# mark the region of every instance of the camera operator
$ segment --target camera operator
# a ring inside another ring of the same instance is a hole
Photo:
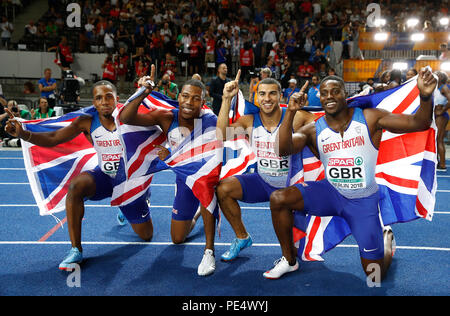
[[[0,128],[2,132],[1,136],[3,137],[3,147],[20,147],[20,142],[18,138],[15,138],[4,131],[4,127],[9,118],[9,114],[5,112],[5,113],[0,115],[0,120],[1,124]],[[20,110],[16,101],[11,99],[7,104],[7,109],[16,117],[24,119],[31,119],[31,115],[29,111],[24,110]]]
[[[157,91],[158,91],[163,94],[174,100],[176,100],[178,96],[178,92],[179,93],[177,84],[174,83],[170,81],[170,77],[167,73],[162,76],[162,77],[157,86]]]

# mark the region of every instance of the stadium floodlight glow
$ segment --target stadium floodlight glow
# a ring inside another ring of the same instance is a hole
[[[374,22],[374,23],[376,27],[385,26],[386,24],[386,19],[378,18],[380,19],[376,19]]]
[[[412,18],[408,19],[406,23],[407,25],[407,27],[412,28],[416,26],[419,22],[420,21],[416,18]]]
[[[442,17],[439,21],[442,26],[448,26],[449,24],[449,18],[447,17]]]
[[[407,69],[408,69],[408,63],[404,62],[396,62],[394,63],[393,64],[392,69],[395,69],[403,71]]]
[[[411,35],[411,40],[415,42],[422,41],[424,40],[425,36],[423,33],[415,33]]]
[[[375,32],[374,39],[376,41],[386,41],[388,38],[388,33],[384,32],[377,32],[376,34]]]
[[[450,62],[443,62],[442,64],[441,62],[440,69],[443,71],[450,72]]]

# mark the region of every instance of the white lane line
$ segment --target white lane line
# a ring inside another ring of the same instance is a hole
[[[175,245],[171,242],[113,242],[91,241],[83,241],[83,245],[134,245],[153,246],[151,245],[160,246],[164,246]],[[68,245],[72,243],[69,241],[46,241],[42,242],[36,241],[0,241],[0,245]],[[396,249],[413,250],[443,251],[450,252],[450,248],[436,247],[410,246],[396,246]],[[253,246],[260,247],[279,247],[279,243],[254,243]],[[203,242],[188,242],[181,245],[194,246],[203,246],[206,244]],[[343,248],[357,248],[357,245],[347,244],[346,244],[336,246],[338,247]],[[215,243],[216,246],[228,246],[232,243]]]

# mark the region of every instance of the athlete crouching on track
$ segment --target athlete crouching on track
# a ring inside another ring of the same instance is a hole
[[[419,73],[417,85],[420,92],[420,107],[413,115],[395,114],[376,108],[361,109],[348,107],[344,82],[339,77],[331,76],[324,78],[320,86],[320,101],[326,115],[313,124],[307,125],[292,133],[292,122],[297,111],[305,105],[308,96],[304,93],[292,95],[296,102],[290,103],[279,132],[280,155],[289,155],[300,151],[307,145],[312,146],[319,153],[319,157],[325,168],[326,180],[303,183],[273,192],[270,199],[270,204],[273,225],[282,250],[282,257],[273,268],[263,275],[268,278],[277,279],[286,273],[299,269],[293,238],[293,210],[303,211],[309,214],[319,216],[341,216],[346,220],[358,245],[363,269],[368,276],[371,272],[367,271],[370,264],[376,264],[380,267],[381,279],[385,276],[392,259],[390,251],[392,236],[390,231],[384,242],[382,224],[380,220],[378,208],[378,187],[375,181],[375,167],[383,129],[396,133],[404,133],[428,130],[432,121],[433,110],[431,98],[437,82],[429,69],[422,69]],[[337,175],[336,168],[330,167],[333,161],[340,158],[358,158],[358,166],[348,171],[356,187],[344,188],[339,186],[340,180],[347,177]],[[365,137],[365,142],[355,142],[354,147],[325,152],[323,148],[329,144],[341,142],[358,136]]]
[[[172,150],[178,147],[183,141],[193,131],[195,120],[199,118],[201,113],[202,107],[205,102],[206,88],[202,82],[197,80],[189,80],[183,86],[178,96],[179,108],[170,111],[157,109],[153,111],[143,114],[137,112],[139,106],[142,102],[154,88],[149,82],[153,82],[155,69],[154,65],[151,66],[151,76],[142,77],[139,81],[138,85],[146,88],[143,94],[132,101],[121,111],[120,120],[127,124],[142,126],[159,126],[167,137],[170,146]],[[177,178],[176,181],[177,189],[173,207],[171,228],[171,236],[174,243],[182,243],[192,229],[197,217],[201,214],[203,219],[205,231],[206,245],[203,258],[198,268],[198,275],[205,276],[215,272],[214,244],[215,224],[215,218],[199,201],[194,195],[191,189],[181,180]],[[167,149],[160,147],[159,158],[164,159],[168,154]],[[200,205],[200,213],[197,211]]]
[[[259,82],[256,94],[260,109],[259,113],[241,116],[236,122],[229,124],[229,113],[232,99],[239,91],[238,83],[240,75],[239,70],[236,79],[227,83],[224,87],[221,107],[217,123],[217,128],[221,133],[223,139],[235,137],[243,133],[249,137],[250,143],[257,157],[256,173],[252,173],[234,176],[221,180],[216,190],[221,210],[232,227],[236,235],[229,250],[220,257],[224,261],[231,261],[238,257],[240,251],[252,245],[253,241],[246,229],[242,219],[241,210],[238,201],[249,203],[269,202],[271,193],[280,188],[285,188],[288,182],[289,171],[292,164],[302,162],[296,161],[289,155],[278,156],[275,151],[278,130],[287,109],[280,106],[281,95],[281,84],[276,80],[268,77]],[[305,111],[298,111],[292,123],[294,128],[298,129],[304,125],[314,121],[315,115]],[[304,92],[307,87],[307,82],[302,88]]]
[[[112,114],[116,107],[119,99],[115,86],[106,80],[95,83],[92,90],[94,107],[97,110],[93,116],[83,115],[75,119],[70,125],[53,132],[32,133],[23,129],[21,123],[15,120],[11,112],[5,130],[10,134],[42,147],[53,147],[71,140],[83,133],[88,140],[92,143],[98,155],[98,165],[95,169],[80,173],[70,183],[66,199],[66,211],[68,226],[72,247],[68,254],[58,267],[62,270],[71,270],[74,263],[79,263],[83,260],[81,238],[82,221],[84,214],[84,200],[100,200],[112,196],[113,188],[113,181],[117,170],[111,170],[105,167],[106,162],[102,160],[103,154],[114,155],[120,157],[122,153],[122,147]],[[149,207],[145,201],[138,205],[134,204],[120,209],[130,223],[133,229],[139,237],[146,241],[151,241],[153,234],[153,226],[150,216]],[[105,143],[112,144],[112,146],[103,147]]]

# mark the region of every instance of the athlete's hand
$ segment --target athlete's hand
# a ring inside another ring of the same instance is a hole
[[[307,80],[299,92],[294,93],[290,98],[288,106],[288,110],[295,112],[296,111],[300,110],[305,106],[307,99],[307,93],[305,92],[308,86],[309,82]]]
[[[238,94],[239,90],[239,81],[241,73],[241,70],[238,70],[235,80],[231,81],[226,83],[223,90],[223,94],[222,97],[225,98],[231,98]]]
[[[170,155],[170,151],[165,147],[160,145],[156,145],[153,147],[158,148],[161,150],[158,153],[158,155],[159,159],[163,161]]]
[[[5,131],[13,137],[22,138],[24,131],[22,125],[19,121],[17,121],[15,117],[9,109],[5,108],[5,112],[8,114],[9,118],[5,126]]]
[[[437,83],[437,80],[433,74],[428,67],[427,67],[420,69],[417,80],[417,85],[420,92],[420,96],[423,97],[430,97],[434,91],[436,87]]]
[[[152,92],[155,87],[155,82],[154,84],[155,76],[155,66],[153,63],[151,66],[151,71],[150,76],[144,76],[139,79],[138,83],[138,87],[144,87],[146,88],[145,93],[148,94]]]

